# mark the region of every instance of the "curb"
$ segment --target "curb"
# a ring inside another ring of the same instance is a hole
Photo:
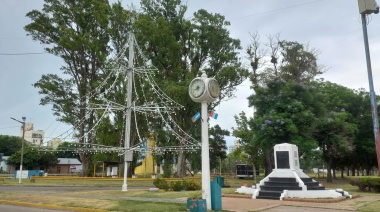
[[[222,197],[233,198],[241,198],[248,199],[252,199],[252,196],[245,195],[233,194],[223,194]]]
[[[42,208],[49,209],[64,210],[68,210],[82,212],[109,212],[106,210],[95,209],[85,208],[73,207],[61,206],[51,205],[35,203],[23,202],[14,201],[4,200],[0,200],[0,204],[16,205],[21,206],[29,207]]]

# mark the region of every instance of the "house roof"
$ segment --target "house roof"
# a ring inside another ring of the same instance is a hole
[[[59,162],[58,164],[61,165],[65,164],[66,166],[66,164],[73,165],[81,165],[82,163],[76,158],[58,158]]]

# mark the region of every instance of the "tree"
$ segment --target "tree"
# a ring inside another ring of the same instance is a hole
[[[69,142],[62,142],[62,143],[58,145],[57,150],[59,150],[55,152],[56,157],[59,158],[75,158],[80,159],[78,154],[76,153],[75,152],[73,148],[73,144]]]
[[[80,143],[88,142],[92,143],[91,129],[94,123],[95,119],[93,110],[89,110],[89,106],[95,102],[96,96],[91,95],[95,88],[99,79],[99,72],[108,54],[108,47],[109,37],[108,33],[109,15],[110,8],[107,0],[86,0],[82,1],[56,0],[46,0],[42,11],[34,10],[25,14],[33,21],[24,27],[28,35],[32,36],[33,40],[38,41],[45,46],[45,51],[63,59],[65,65],[61,67],[62,72],[67,76],[63,77],[52,74],[43,75],[39,81],[33,85],[41,90],[38,92],[43,95],[40,102],[41,105],[51,104],[53,108],[54,113],[60,121],[70,124],[76,128],[79,132],[78,138]],[[81,157],[83,164],[83,171],[87,169],[89,162],[85,159],[89,156],[81,153]]]
[[[210,169],[214,169],[218,167],[218,165],[222,165],[220,163],[223,159],[227,158],[226,151],[227,150],[226,141],[223,136],[228,136],[230,135],[229,131],[221,129],[219,125],[216,125],[211,128],[209,134],[210,132],[211,138],[209,139],[210,153]]]
[[[355,135],[357,129],[355,124],[349,123],[347,121],[349,114],[344,112],[340,113],[330,113],[330,117],[326,118],[325,117],[318,120],[317,123],[315,136],[322,151],[324,160],[326,161],[327,167],[327,182],[332,182],[332,170],[334,163],[332,162],[336,159],[339,159],[352,152],[354,146],[352,146]]]
[[[227,29],[230,23],[220,14],[211,14],[204,10],[200,10],[194,13],[194,18],[189,20],[185,17],[187,6],[181,4],[181,0],[171,0],[167,1],[159,0],[143,0],[141,3],[142,12],[136,21],[135,30],[137,40],[144,51],[152,62],[152,64],[160,70],[155,76],[159,86],[166,94],[179,103],[185,106],[186,110],[176,113],[170,114],[172,120],[176,121],[182,129],[186,129],[186,133],[194,136],[199,129],[199,124],[192,124],[190,119],[199,109],[199,104],[193,102],[188,96],[188,86],[191,80],[203,71],[210,77],[215,77],[219,82],[222,93],[217,101],[209,106],[210,111],[223,99],[232,97],[234,89],[248,76],[248,71],[242,68],[238,55],[238,50],[241,49],[239,40],[231,38]],[[184,177],[186,173],[185,160],[186,162],[186,155],[184,151],[180,151],[177,160],[177,177]],[[184,132],[173,127],[178,135],[185,137]],[[185,139],[176,143],[183,147],[186,143]],[[162,129],[164,125],[158,126],[154,130]],[[173,132],[165,132],[170,134]]]
[[[41,156],[36,148],[29,147],[25,147],[24,150],[23,161],[23,165],[24,169],[29,170],[31,170],[40,165],[40,162]],[[16,166],[20,166],[21,158],[21,149],[10,156],[7,161],[8,164]]]
[[[315,86],[302,83],[298,83],[291,81],[278,80],[268,81],[266,87],[256,89],[256,94],[249,96],[250,105],[256,107],[255,118],[249,121],[250,127],[253,131],[254,135],[253,139],[254,145],[259,147],[266,159],[265,166],[265,175],[269,174],[272,170],[273,164],[273,146],[280,143],[289,143],[296,144],[299,148],[300,157],[317,147],[315,140],[312,136],[312,132],[314,125],[314,119],[323,113],[323,105],[315,99],[316,91]]]
[[[256,169],[263,165],[264,168],[263,152],[260,147],[254,139],[254,132],[251,127],[248,119],[245,113],[241,112],[239,116],[235,116],[235,120],[237,127],[233,129],[233,135],[238,138],[239,138],[239,143],[242,145],[239,149],[239,151],[242,151],[242,148],[245,153],[249,155],[249,156],[246,160],[247,162],[248,160],[251,165],[252,163],[254,178],[256,181]],[[237,150],[235,154],[235,150],[232,154],[232,155],[237,154]]]
[[[282,61],[281,68],[281,77],[287,80],[292,80],[298,82],[302,82],[309,81],[315,78],[315,76],[322,74],[323,72],[317,63],[317,52],[314,50],[309,50],[303,45],[297,42],[281,41],[279,44],[281,48]]]
[[[44,168],[45,173],[46,172],[49,172],[50,168],[56,166],[59,162],[59,161],[57,157],[54,153],[50,152],[45,152],[41,154],[40,161],[40,166],[41,164]]]
[[[21,149],[22,141],[22,139],[21,138],[16,136],[0,135],[0,153],[4,153],[4,156],[9,156]]]

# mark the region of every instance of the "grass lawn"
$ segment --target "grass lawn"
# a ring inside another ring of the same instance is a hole
[[[28,179],[24,179],[20,185],[17,179],[6,179],[3,184],[0,183],[0,200],[9,201],[16,201],[39,204],[54,205],[61,207],[71,207],[86,208],[90,210],[96,209],[106,211],[186,211],[186,204],[182,203],[173,203],[146,201],[140,201],[141,198],[176,199],[184,201],[198,191],[186,191],[176,192],[172,191],[162,192],[150,192],[148,187],[153,187],[153,179],[128,179],[128,192],[122,192],[121,189],[123,182],[122,178],[68,178],[36,178],[34,183]],[[373,201],[362,201],[357,207],[357,211],[377,211],[380,206],[380,201],[375,201],[380,198],[380,193],[368,192],[362,192],[356,187],[349,185],[345,179],[334,180],[333,183],[326,183],[324,178],[316,179],[328,189],[332,189],[341,188],[351,194],[372,198]],[[3,192],[1,188],[3,185],[28,186],[101,186],[114,186],[115,189],[110,190],[60,191],[41,190],[39,193],[28,191],[11,191]],[[246,184],[249,186],[255,184],[254,179],[245,179],[225,178],[225,184],[231,187],[221,189],[223,194],[235,194],[236,188]],[[202,182],[200,178],[195,178],[194,181]]]

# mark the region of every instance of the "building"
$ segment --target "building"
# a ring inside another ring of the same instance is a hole
[[[54,138],[54,139],[47,142],[47,146],[53,148],[53,149],[57,149],[58,147],[62,142],[63,141],[59,138]]]
[[[229,149],[229,153],[233,152],[235,150],[239,147],[240,147],[240,143],[239,140],[235,140],[234,143],[235,144],[228,147]]]
[[[48,172],[50,174],[68,174],[77,173],[82,171],[82,163],[76,158],[58,158],[58,162],[59,161],[57,165],[51,168],[50,169]]]
[[[6,172],[8,173],[12,173],[10,174],[14,173],[14,167],[11,167],[7,165],[7,158],[8,160],[9,156],[3,156],[0,162],[0,171]]]
[[[25,123],[25,133],[22,128],[21,126],[20,132],[20,136],[21,138],[24,132],[24,138],[24,140],[36,146],[41,146],[43,145],[44,135],[44,131],[42,130],[34,130],[34,128],[33,123]]]
[[[157,172],[157,167],[155,167],[155,164],[154,159],[150,151],[146,151],[147,148],[151,148],[155,147],[155,143],[153,139],[149,139],[145,141],[144,141],[142,145],[142,149],[140,153],[140,155],[137,161],[137,164],[141,164],[139,166],[135,167],[134,173],[137,175],[147,175],[156,174]]]

